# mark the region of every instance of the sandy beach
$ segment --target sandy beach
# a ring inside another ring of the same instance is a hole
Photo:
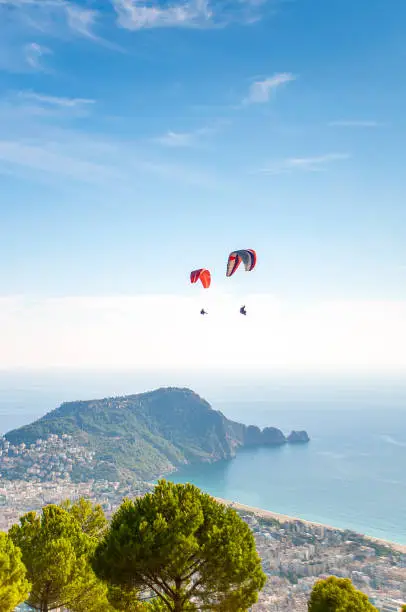
[[[244,511],[251,513],[261,518],[268,519],[274,519],[280,522],[300,522],[312,526],[323,527],[327,529],[341,531],[345,531],[345,529],[300,518],[282,514],[243,504],[233,501],[214,496],[211,496],[215,499],[220,502],[237,510]],[[370,536],[362,533],[361,535],[367,540],[389,547],[403,554],[406,554],[406,545]],[[147,482],[153,487],[157,486],[153,483]]]
[[[237,510],[245,511],[253,514],[261,518],[268,519],[275,519],[281,522],[300,522],[312,526],[324,527],[331,530],[344,531],[344,529],[299,518],[277,513],[246,505],[236,502],[212,496],[218,501]],[[365,539],[387,546],[401,553],[406,554],[406,545],[399,544],[363,534],[362,535]]]

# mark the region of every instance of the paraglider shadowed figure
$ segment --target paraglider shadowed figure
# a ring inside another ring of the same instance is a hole
[[[247,313],[245,309],[245,306],[242,306],[240,309],[240,313],[244,315],[248,314]]]
[[[200,312],[201,316],[202,315],[208,314],[203,308]]]

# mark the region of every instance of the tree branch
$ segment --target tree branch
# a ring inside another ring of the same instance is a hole
[[[201,579],[194,583],[194,584],[187,592],[185,596],[185,597],[190,598],[196,591],[197,587],[203,584],[204,579],[202,577]]]
[[[182,577],[182,581],[186,581],[190,579],[193,574],[198,571],[198,569],[204,565],[204,560],[198,560],[188,568],[189,574],[185,575],[187,576]]]
[[[168,596],[172,599],[175,594],[174,590],[163,580],[161,580],[157,577],[153,575],[147,574],[145,574],[146,577],[154,583],[158,585]]]
[[[171,609],[171,605],[169,601],[165,598],[165,596],[154,587],[153,583],[149,584],[147,580],[145,580],[145,582],[150,589],[155,592],[158,597],[163,601],[168,608],[170,611]]]

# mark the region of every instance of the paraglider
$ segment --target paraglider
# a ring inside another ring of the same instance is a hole
[[[226,276],[231,277],[236,272],[242,262],[244,265],[245,271],[252,271],[256,265],[257,259],[256,251],[252,249],[241,249],[230,252],[227,263]],[[194,284],[200,281],[204,289],[208,289],[211,284],[211,274],[209,270],[204,268],[200,268],[192,271],[190,274],[190,282]],[[248,315],[244,305],[240,307],[239,312],[244,316]],[[206,310],[202,308],[199,314],[204,315],[208,314]]]
[[[244,263],[245,271],[251,271],[255,267],[257,258],[255,250],[251,249],[244,249],[231,252],[228,259],[227,266],[226,276],[229,277],[233,275],[236,271],[242,262]]]
[[[202,268],[192,271],[190,274],[190,280],[192,284],[200,280],[202,285],[204,289],[209,289],[211,282],[211,275],[209,270]],[[201,315],[209,314],[202,308],[200,312]]]
[[[228,258],[226,274],[227,277],[231,277],[236,271],[242,262],[244,263],[245,271],[251,271],[255,267],[257,258],[255,250],[251,249],[244,249],[231,252]],[[247,314],[246,310],[245,305],[240,308],[240,314],[245,315]]]

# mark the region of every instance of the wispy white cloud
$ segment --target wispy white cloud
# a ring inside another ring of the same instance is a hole
[[[188,164],[179,164],[145,155],[140,147],[129,147],[124,142],[98,138],[63,130],[58,135],[65,137],[65,141],[45,140],[39,137],[14,140],[0,140],[0,173],[12,174],[36,181],[47,181],[69,179],[101,187],[125,188],[134,184],[135,177],[149,175],[171,182],[208,188],[218,187],[219,183],[210,173]]]
[[[63,26],[76,33],[83,36],[93,36],[92,27],[98,13],[70,0],[0,0],[0,15],[4,18],[1,20],[4,28],[19,27],[53,35]]]
[[[382,440],[383,440],[389,444],[405,448],[406,446],[406,442],[400,441],[396,439],[392,436],[383,434],[383,435],[380,436]]]
[[[201,24],[210,20],[212,14],[208,4],[208,0],[192,0],[169,6],[161,6],[157,3],[147,4],[142,0],[112,0],[113,4],[118,16],[118,22],[121,27],[132,30],[137,30],[145,28],[163,27],[180,26],[189,27]]]
[[[291,172],[297,170],[310,172],[321,171],[325,169],[327,165],[333,162],[349,159],[351,156],[347,153],[331,153],[312,157],[295,157],[273,162],[260,170],[261,173],[272,174],[279,174]]]
[[[59,182],[66,180],[83,182],[104,188],[109,185],[113,188],[131,188],[137,178],[150,175],[166,181],[208,188],[219,187],[219,181],[212,171],[207,171],[187,162],[177,163],[154,151],[146,150],[145,142],[122,140],[107,133],[85,132],[82,123],[80,131],[76,126],[77,119],[82,117],[81,108],[92,106],[91,101],[84,98],[71,98],[30,93],[26,99],[23,92],[0,101],[0,172],[34,181]]]
[[[43,57],[52,53],[50,49],[44,46],[34,42],[25,45],[25,55],[26,63],[34,70],[38,70],[40,71],[46,69],[42,61]]]
[[[70,3],[66,3],[65,10],[66,10],[67,22],[71,30],[83,36],[94,39],[98,39],[93,30],[98,15],[98,11],[83,8],[78,5]]]
[[[119,178],[119,174],[110,166],[76,156],[69,155],[63,151],[63,147],[59,146],[55,143],[47,143],[29,144],[28,142],[18,141],[0,140],[0,168],[2,161],[9,168],[15,166],[29,170],[40,171],[50,175],[55,174],[61,177],[72,178],[90,183],[95,182],[100,183],[110,179]]]
[[[331,127],[350,127],[371,128],[380,127],[386,124],[373,120],[335,120],[337,121],[332,121],[327,124]]]
[[[45,67],[42,62],[44,55],[52,52],[49,47],[51,39],[56,38],[68,40],[76,36],[102,43],[106,43],[94,33],[94,26],[99,13],[77,2],[69,0],[0,0],[0,69],[20,73],[30,70],[41,70]]]
[[[267,4],[275,5],[278,0],[181,0],[171,4],[157,0],[111,0],[117,14],[119,26],[131,30],[139,30],[144,28],[195,27],[201,28],[223,26],[236,21],[249,24],[260,18],[259,8],[263,10]]]
[[[19,96],[23,98],[32,100],[37,102],[56,106],[67,107],[75,107],[83,105],[94,104],[95,100],[83,98],[75,98],[59,97],[41,94],[33,92],[28,91],[26,92],[20,92]]]
[[[101,37],[96,31],[99,26],[112,25],[112,18],[119,27],[134,31],[151,28],[169,28],[174,27],[197,28],[222,27],[234,22],[250,24],[265,14],[266,7],[274,7],[283,0],[175,0],[171,3],[164,0],[108,0],[104,3],[91,0],[0,0],[0,43],[2,47],[15,51],[18,44],[22,47],[35,37],[42,44],[44,38],[57,38],[68,39],[75,35],[89,39],[117,51],[124,52],[122,47]],[[1,57],[2,51],[0,47],[0,69],[21,71],[21,66],[14,60],[5,61]]]
[[[194,141],[194,133],[179,133],[168,131],[165,135],[156,138],[155,141],[163,145],[171,147],[188,147],[193,145]]]
[[[86,98],[47,95],[31,91],[19,91],[17,92],[10,92],[0,99],[0,135],[4,138],[9,136],[13,138],[30,134],[34,131],[38,134],[48,134],[51,126],[73,123],[78,119],[89,116],[96,102]]]
[[[278,73],[261,81],[257,81],[251,84],[248,96],[243,100],[243,104],[265,103],[269,101],[272,92],[284,84],[294,81],[296,77],[290,73]]]
[[[206,136],[214,132],[216,129],[207,127],[188,132],[177,132],[169,131],[165,134],[154,139],[155,142],[168,147],[181,148],[197,146],[200,142],[202,137]]]

